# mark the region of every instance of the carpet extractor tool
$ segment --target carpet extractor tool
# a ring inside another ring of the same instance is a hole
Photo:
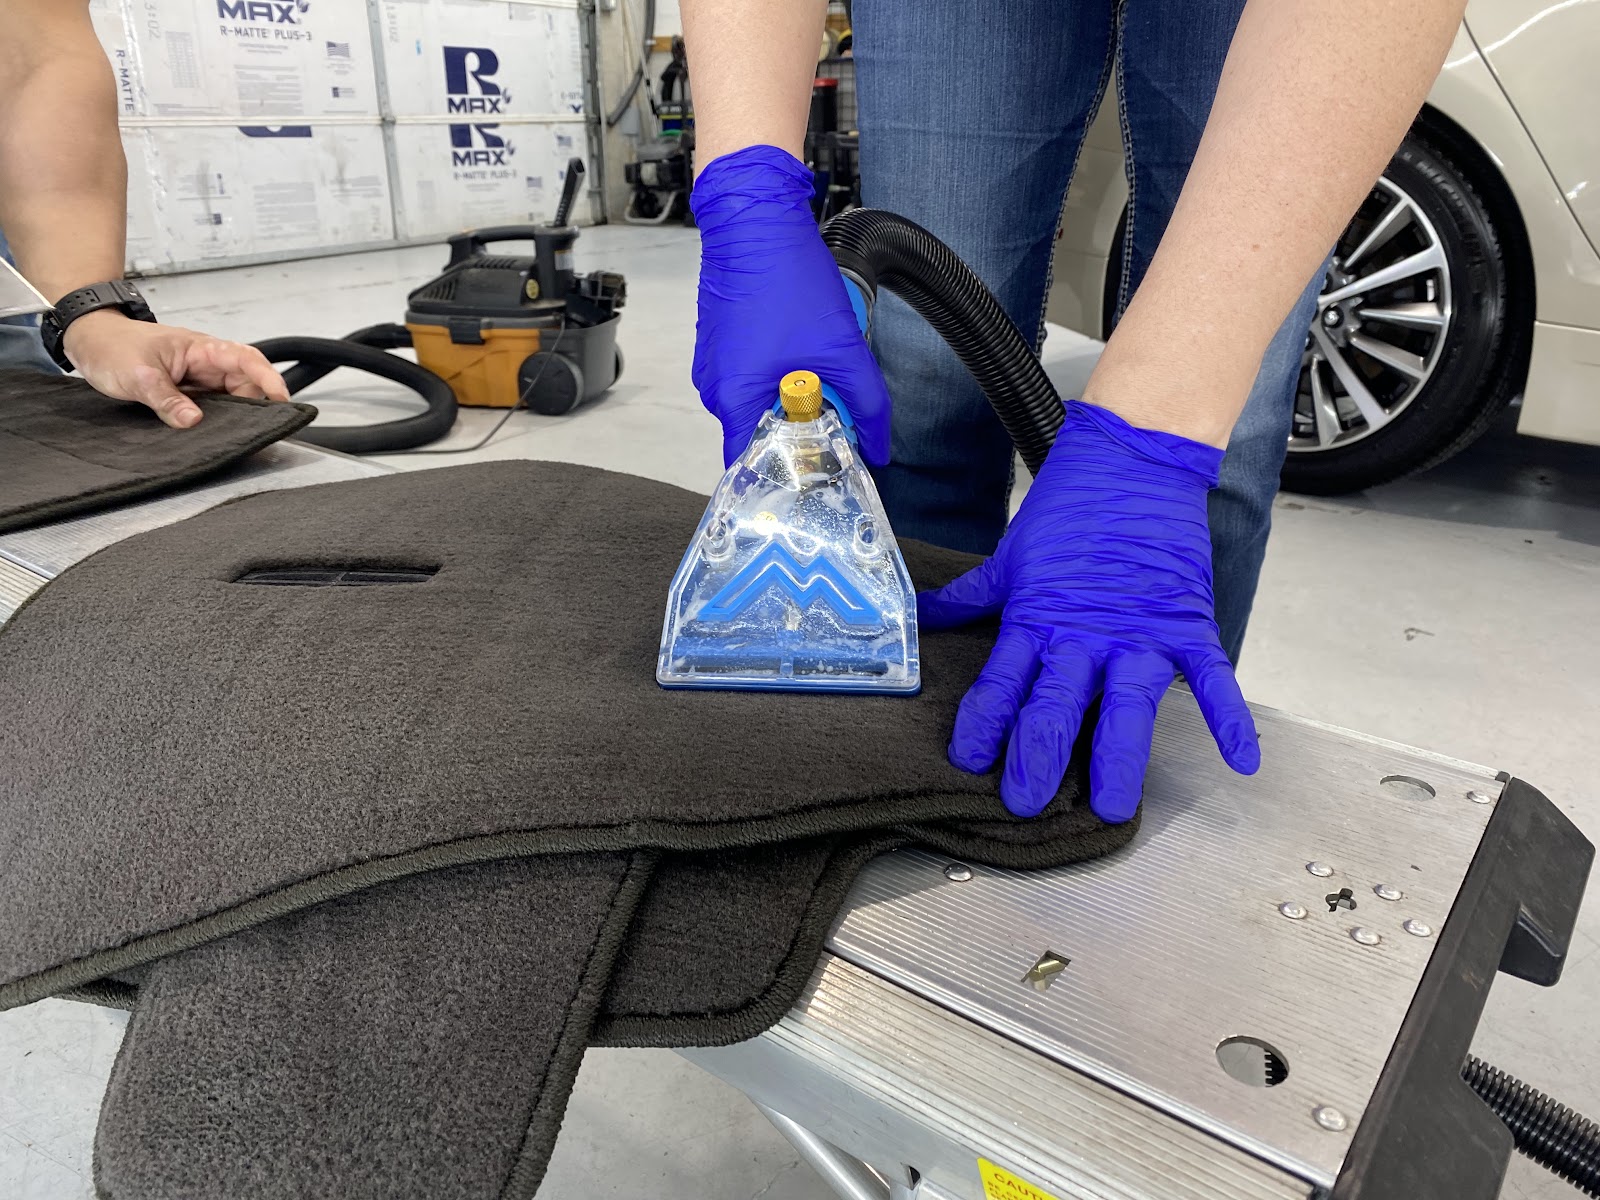
[[[915,592],[871,477],[854,444],[847,407],[816,374],[800,369],[782,378],[773,410],[763,418],[749,447],[719,482],[670,587],[656,678],[664,687],[914,694],[920,687]],[[1031,349],[981,281],[943,244],[909,220],[859,208],[833,219],[823,232],[849,288],[865,334],[879,285],[901,296],[940,332],[984,388],[1031,471],[1041,466],[1064,416],[1061,402]]]
[[[574,272],[572,249],[580,233],[569,219],[586,168],[576,156],[567,165],[563,189],[553,224],[511,225],[468,230],[448,239],[450,258],[442,274],[410,293],[404,324],[384,323],[360,329],[341,339],[302,337],[274,338],[255,344],[273,363],[296,363],[282,374],[294,394],[340,367],[352,367],[399,383],[421,395],[428,406],[422,414],[366,426],[310,426],[300,440],[349,453],[376,453],[414,448],[443,436],[454,426],[458,406],[524,408],[549,416],[561,416],[605,393],[621,375],[624,360],[615,338],[626,293],[624,276],[612,271]],[[495,242],[532,241],[533,255],[491,254]],[[416,363],[387,352],[406,347],[415,347]]]
[[[836,408],[825,401],[821,379],[809,371],[795,371],[782,379],[778,404],[762,420],[749,447],[719,483],[672,584],[657,673],[662,686],[915,693],[920,686],[915,593],[872,480]]]

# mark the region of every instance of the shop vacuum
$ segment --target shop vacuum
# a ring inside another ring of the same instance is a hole
[[[580,231],[568,222],[585,171],[581,158],[571,158],[553,224],[496,226],[466,231],[447,240],[451,256],[442,274],[410,293],[404,324],[380,324],[360,329],[341,339],[284,336],[255,343],[271,362],[296,364],[282,373],[292,395],[343,366],[383,377],[417,392],[427,405],[421,414],[365,426],[310,426],[298,435],[301,440],[346,453],[365,454],[408,450],[443,437],[455,424],[458,405],[529,410],[550,416],[563,415],[606,392],[621,375],[624,358],[615,338],[626,291],[623,275],[605,270],[576,275],[572,251]],[[488,248],[497,242],[532,240],[532,256],[492,254]],[[388,351],[414,347],[415,363]]]

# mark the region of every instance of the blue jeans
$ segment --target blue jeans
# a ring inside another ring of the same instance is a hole
[[[956,0],[858,0],[853,7],[863,202],[913,219],[949,244],[983,279],[1021,330],[1042,343],[1054,235],[1085,134],[1115,71],[1130,197],[1119,301],[1124,306],[1152,259],[1195,154],[1243,0],[1021,0],[975,5]],[[873,342],[894,400],[892,462],[876,476],[895,533],[977,553],[991,553],[1007,525],[1013,446],[975,383],[937,334],[896,297],[882,295],[874,313]],[[1310,284],[1270,346],[1246,408],[1233,432],[1210,508],[1217,614],[1224,649],[1236,660],[1252,604],[1291,423],[1300,359],[1321,276]]]
[[[39,337],[36,317],[31,316],[0,318],[0,369],[15,367],[31,369],[56,374],[59,370],[45,351]],[[4,235],[0,231],[0,257],[13,262]]]

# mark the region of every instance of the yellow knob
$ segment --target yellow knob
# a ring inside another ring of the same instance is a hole
[[[780,382],[780,398],[787,420],[791,422],[806,422],[816,420],[821,413],[822,403],[821,381],[814,372],[802,370],[789,373]]]

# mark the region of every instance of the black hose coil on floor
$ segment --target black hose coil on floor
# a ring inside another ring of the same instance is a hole
[[[1600,1197],[1600,1127],[1546,1095],[1470,1054],[1463,1070],[1463,1079],[1512,1131],[1517,1150],[1592,1197]]]
[[[402,325],[382,324],[359,329],[343,340],[308,337],[279,337],[254,344],[272,363],[297,362],[282,374],[292,395],[342,366],[356,369],[393,381],[417,393],[427,405],[420,414],[364,426],[308,426],[297,435],[299,440],[348,454],[371,454],[406,450],[435,441],[449,432],[457,420],[458,402],[448,383],[432,371],[386,350],[411,345],[410,335]]]
[[[939,333],[980,385],[1031,473],[1038,473],[1063,422],[1064,406],[1032,347],[981,280],[947,245],[912,221],[881,210],[855,208],[833,217],[821,231],[840,268],[874,291],[880,286],[902,298]]]

